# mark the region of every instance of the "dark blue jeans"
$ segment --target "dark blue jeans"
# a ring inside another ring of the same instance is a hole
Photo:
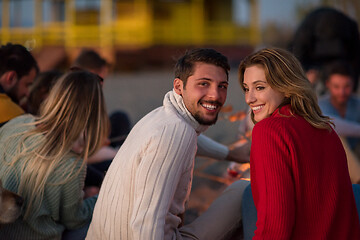
[[[88,229],[90,224],[86,224],[86,225],[78,229],[70,230],[65,230],[62,235],[62,240],[84,240],[87,234]]]
[[[244,235],[244,240],[250,240],[252,239],[254,235],[254,231],[256,230],[257,212],[254,203],[251,190],[251,185],[249,185],[245,190],[243,195],[242,204],[242,215]],[[355,198],[359,219],[360,221],[360,185],[356,184],[353,184],[353,190]]]

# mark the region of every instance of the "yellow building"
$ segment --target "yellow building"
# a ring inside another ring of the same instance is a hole
[[[103,49],[119,50],[124,49],[143,49],[155,46],[229,46],[248,45],[253,46],[259,43],[260,38],[258,18],[258,0],[252,0],[121,0],[2,0],[0,5],[1,11],[1,22],[0,37],[2,45],[8,42],[20,43],[37,51],[45,47],[63,47],[68,54],[75,49],[87,47]],[[235,21],[234,5],[237,1],[247,8],[249,19],[243,23]],[[26,17],[31,20],[22,19]]]

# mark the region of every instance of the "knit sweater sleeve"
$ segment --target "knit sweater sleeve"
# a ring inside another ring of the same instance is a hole
[[[86,171],[84,167],[77,176],[76,175],[64,184],[58,185],[59,189],[57,190],[53,187],[49,187],[47,190],[47,201],[51,210],[53,218],[58,220],[67,229],[76,229],[81,227],[90,222],[97,197],[93,197],[83,200],[83,190]],[[74,169],[73,174],[80,170],[81,161],[79,161],[76,168]],[[72,164],[75,158],[67,160]],[[58,173],[53,175],[59,176],[63,176]]]
[[[157,133],[151,138],[147,147],[144,152],[146,152],[142,158],[136,173],[133,214],[131,220],[131,226],[133,235],[133,239],[149,239],[159,240],[164,239],[164,234],[169,234],[174,235],[181,220],[174,214],[183,212],[184,200],[181,196],[187,195],[192,174],[184,175],[185,171],[191,171],[194,157],[196,150],[196,131],[185,124],[181,123],[175,123],[157,130]],[[176,198],[180,195],[180,199]]]
[[[228,148],[226,146],[219,143],[202,134],[198,135],[198,139],[197,146],[198,144],[197,155],[199,156],[213,158],[219,160],[225,160],[229,152]]]
[[[292,151],[291,140],[288,136],[284,122],[274,119],[268,118],[256,124],[253,130],[252,136],[251,159],[251,182],[254,200],[257,210],[257,228],[253,239],[290,239],[294,224],[295,214],[295,194],[292,174],[291,151]]]
[[[80,227],[90,222],[92,215],[95,203],[96,203],[97,196],[96,196],[83,200],[83,190],[85,178],[86,171],[84,169],[77,179],[72,183],[66,184],[63,188],[63,200],[64,204],[62,210],[61,208],[62,214],[62,220],[67,229],[75,229]]]

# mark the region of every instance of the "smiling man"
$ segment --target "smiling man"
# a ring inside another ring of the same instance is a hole
[[[218,66],[201,62],[194,63],[194,74],[190,76],[185,80],[180,80],[187,76],[180,76],[180,71],[178,76],[174,81],[174,91],[183,98],[184,103],[187,109],[193,116],[198,123],[205,125],[211,125],[216,122],[218,114],[226,99],[227,94],[228,80],[227,71]]]
[[[190,194],[195,155],[197,147],[197,136],[211,125],[216,122],[218,114],[226,99],[227,94],[229,65],[226,57],[212,49],[197,49],[187,52],[176,63],[173,90],[166,94],[162,106],[149,113],[135,125],[117,154],[105,177],[94,212],[93,219],[86,239],[136,239],[140,240],[183,239],[222,239],[238,227],[240,221],[241,197],[248,182],[242,181],[236,182],[227,188],[208,210],[191,224],[181,227],[182,223],[181,215],[185,212],[185,204]]]

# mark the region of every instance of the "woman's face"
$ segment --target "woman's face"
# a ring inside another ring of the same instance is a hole
[[[265,77],[265,73],[261,65],[254,65],[245,69],[244,76],[243,86],[245,90],[245,99],[246,103],[250,106],[254,115],[254,121],[258,122],[270,116],[278,107],[284,100],[285,94],[271,88],[267,81]]]

